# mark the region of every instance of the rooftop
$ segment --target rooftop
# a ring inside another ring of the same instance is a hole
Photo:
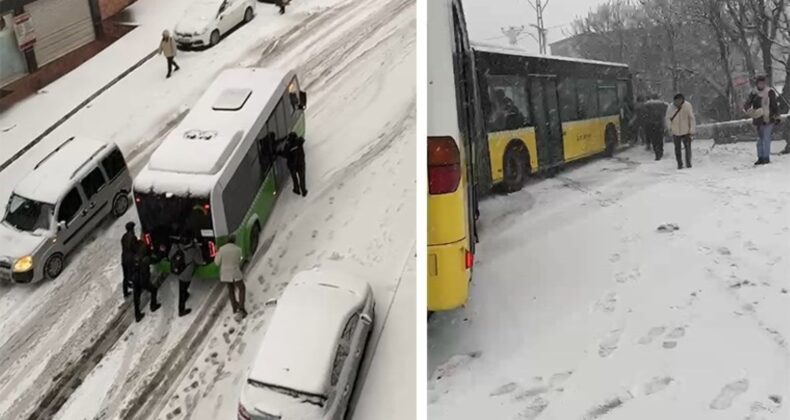
[[[14,193],[32,200],[53,204],[70,189],[75,179],[79,178],[89,167],[85,163],[108,145],[107,143],[95,140],[75,137],[62,143],[60,147],[55,149],[36,166],[34,170],[22,179],[14,188]]]

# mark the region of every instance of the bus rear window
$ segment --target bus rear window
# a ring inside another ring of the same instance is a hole
[[[208,198],[196,197],[167,196],[163,194],[145,194],[135,193],[135,200],[143,233],[148,236],[144,238],[150,247],[157,249],[162,245],[168,249],[172,243],[183,238],[197,239],[204,247],[204,256],[209,256],[209,242],[213,241],[214,237],[211,208]]]

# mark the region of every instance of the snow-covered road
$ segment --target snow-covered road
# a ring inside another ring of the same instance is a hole
[[[199,332],[195,326],[212,315],[200,310],[185,318],[175,317],[176,285],[167,283],[161,288],[162,311],[147,315],[141,324],[132,324],[129,308],[121,303],[117,242],[124,222],[137,217],[131,211],[123,220],[108,222],[70,261],[66,271],[55,281],[32,285],[3,286],[0,296],[0,411],[2,420],[24,418],[42,404],[43,393],[52,388],[53,378],[75,365],[93,367],[74,383],[81,384],[65,404],[58,419],[113,418],[129,414],[131,402],[139,414],[153,417],[173,404],[155,399],[174,396],[188,379],[175,377],[173,390],[140,403],[138,396],[150,386],[155,374],[189,338],[196,370],[215,366],[197,363],[217,344],[231,338],[235,353],[220,354],[218,361],[226,365],[223,375],[205,376],[195,389],[213,397],[205,402],[211,409],[229,417],[235,414],[237,382],[263,333],[271,311],[261,303],[280,292],[295,271],[321,265],[337,265],[370,278],[380,310],[388,309],[410,259],[414,259],[414,72],[415,12],[413,0],[366,1],[304,0],[289,8],[286,16],[278,16],[274,7],[261,5],[253,22],[234,31],[215,49],[178,55],[182,70],[166,81],[160,57],[149,61],[91,103],[0,174],[0,201],[6,200],[13,184],[56,144],[71,135],[80,134],[118,142],[136,172],[159,141],[182,118],[210,80],[224,67],[253,65],[295,67],[310,97],[307,116],[308,196],[305,200],[288,194],[282,197],[263,235],[268,249],[259,253],[249,273],[248,298],[253,311],[249,319],[228,333],[228,313],[222,312],[214,329],[208,320]],[[140,0],[129,10],[141,26],[130,34],[137,43],[149,33],[155,46],[164,20],[154,0]],[[193,282],[193,308],[208,307],[225,299],[210,283]],[[96,349],[97,360],[82,360],[83,351],[98,339],[108,341],[111,347]],[[186,0],[174,0],[164,9],[174,21],[190,2]],[[67,93],[70,88],[62,83],[50,86],[48,95]],[[182,393],[185,411],[192,411],[194,400],[190,393]],[[113,45],[102,54],[120,54]],[[106,338],[109,325],[117,337]],[[3,124],[9,125],[9,116],[3,115]]]
[[[479,418],[561,420],[575,419],[640,420],[786,419],[790,417],[790,293],[790,157],[776,156],[770,166],[753,167],[754,144],[713,145],[707,141],[694,141],[695,168],[677,171],[671,156],[657,163],[641,148],[628,150],[614,159],[594,161],[564,172],[555,178],[534,182],[519,193],[491,198],[481,203],[481,238],[470,303],[463,310],[436,314],[429,324],[429,419],[475,419]],[[679,231],[661,234],[655,229],[664,223],[678,224]],[[775,152],[784,144],[774,143]]]

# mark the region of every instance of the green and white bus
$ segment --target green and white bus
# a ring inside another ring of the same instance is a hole
[[[140,220],[143,240],[151,250],[168,251],[172,244],[185,238],[198,241],[205,264],[196,269],[195,276],[203,278],[218,278],[218,269],[212,262],[216,252],[230,234],[235,234],[246,261],[254,254],[259,244],[260,234],[289,175],[284,160],[276,157],[276,151],[285,137],[292,132],[304,137],[306,97],[294,72],[260,68],[241,68],[224,70],[209,87],[181,123],[164,139],[134,182],[134,197]],[[163,260],[158,267],[163,274],[169,271],[169,262]]]

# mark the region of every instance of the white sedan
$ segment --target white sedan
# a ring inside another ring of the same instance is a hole
[[[340,420],[344,418],[368,340],[373,327],[375,302],[368,282],[341,274],[314,270],[297,274],[283,292],[257,355],[241,391],[238,412],[238,420],[305,420],[309,419]]]
[[[206,47],[216,45],[220,40],[222,36],[240,24],[248,22],[254,18],[255,0],[196,0],[176,26],[174,32],[174,38],[177,44],[181,48]]]

